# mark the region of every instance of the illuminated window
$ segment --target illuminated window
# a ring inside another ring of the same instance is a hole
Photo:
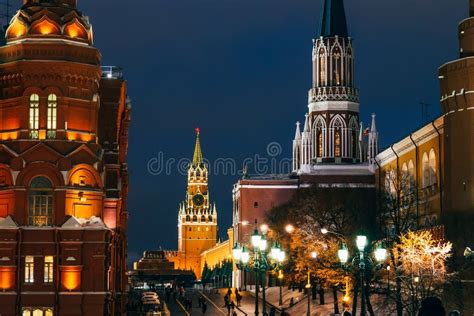
[[[317,132],[318,134],[317,151],[317,155],[318,157],[322,157],[323,155],[323,136],[321,128],[320,130],[319,128]]]
[[[319,81],[321,86],[327,85],[326,84],[326,66],[327,68],[326,62],[326,58],[324,49],[321,48],[319,52],[319,77],[320,75]]]
[[[422,165],[423,183],[423,187],[425,188],[430,186],[430,176],[429,163],[429,159],[427,154],[426,151],[423,155],[422,161]]]
[[[52,283],[53,281],[53,256],[45,256],[44,259],[44,283]]]
[[[25,283],[34,283],[34,257],[32,256],[26,256],[25,259]]]
[[[53,309],[48,307],[24,307],[22,310],[22,316],[53,316]]]
[[[429,167],[430,181],[430,185],[434,185],[437,184],[437,176],[436,159],[436,155],[434,149],[432,149],[430,150],[429,159]]]
[[[340,129],[336,129],[335,134],[334,141],[335,151],[334,149],[335,155],[335,157],[341,157],[341,138]]]
[[[31,182],[30,187],[28,192],[29,202],[29,226],[50,226],[52,223],[53,195],[52,186],[51,182],[45,177],[37,177]]]
[[[337,47],[333,49],[332,56],[332,72],[333,72],[332,76],[333,84],[337,86],[341,85],[342,80],[341,76],[341,72],[342,62],[340,49]]]
[[[47,115],[47,138],[50,139],[56,138],[57,120],[57,97],[55,94],[51,94],[48,96]]]
[[[39,95],[35,94],[30,95],[29,116],[29,122],[30,138],[33,139],[38,139],[39,135]]]
[[[411,189],[414,185],[415,178],[414,165],[413,160],[410,160],[408,164],[408,170],[409,188]]]

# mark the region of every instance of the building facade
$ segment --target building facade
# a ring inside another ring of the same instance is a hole
[[[125,313],[127,285],[126,270],[126,245],[128,173],[126,160],[131,106],[127,96],[126,84],[119,68],[101,69],[101,53],[94,47],[92,27],[87,17],[79,11],[75,0],[24,0],[22,6],[14,16],[5,32],[6,43],[0,47],[0,297],[0,314],[5,315],[119,315]]]
[[[458,27],[459,47],[459,58],[443,65],[439,69],[441,114],[438,118],[399,141],[393,144],[376,157],[378,186],[389,191],[394,189],[386,185],[391,175],[408,176],[415,187],[414,193],[419,204],[424,204],[426,214],[420,211],[420,226],[426,226],[444,223],[448,239],[455,242],[458,252],[462,252],[466,246],[474,245],[474,240],[471,236],[470,227],[466,224],[474,219],[474,159],[474,80],[472,73],[474,69],[474,1],[470,0],[470,17],[461,21]]]
[[[193,271],[198,279],[200,279],[201,273],[201,254],[205,251],[215,246],[217,242],[218,227],[217,224],[217,211],[215,203],[211,205],[208,184],[208,178],[209,174],[207,166],[203,159],[200,141],[200,130],[196,128],[196,141],[193,159],[188,168],[188,176],[186,198],[179,206],[178,219],[178,251],[168,251],[167,256],[170,261],[174,262],[176,269]]]

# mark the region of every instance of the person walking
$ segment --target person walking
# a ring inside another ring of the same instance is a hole
[[[242,294],[241,296],[240,292],[237,291],[236,296],[237,307],[240,307],[241,306]]]
[[[207,309],[207,303],[204,301],[202,301],[202,307],[201,305],[202,314],[204,315],[206,313]]]
[[[231,315],[231,310],[234,308],[235,304],[231,301],[227,304],[227,315]]]

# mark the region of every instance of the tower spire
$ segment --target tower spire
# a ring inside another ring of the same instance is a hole
[[[195,129],[196,133],[196,141],[194,153],[193,158],[193,163],[194,165],[198,165],[202,163],[203,162],[203,158],[202,153],[200,142],[200,128],[197,128]]]
[[[347,24],[343,0],[325,0],[323,9],[321,22],[319,34],[320,37],[335,37],[336,35],[340,37],[348,37],[348,33]]]

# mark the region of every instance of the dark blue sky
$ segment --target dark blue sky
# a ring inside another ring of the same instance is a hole
[[[303,120],[307,107],[307,92],[311,83],[311,41],[318,29],[322,0],[111,0],[90,1],[78,0],[80,8],[89,15],[94,26],[96,46],[102,50],[104,65],[119,65],[124,67],[133,103],[133,119],[130,136],[129,163],[131,182],[129,201],[129,246],[131,258],[145,250],[161,246],[170,249],[176,248],[177,233],[176,224],[178,203],[185,197],[186,177],[178,174],[175,167],[171,174],[151,175],[146,168],[149,161],[163,152],[165,158],[191,158],[194,144],[194,127],[201,126],[203,151],[206,158],[213,162],[220,157],[235,158],[239,167],[243,159],[258,154],[265,156],[267,144],[278,141],[283,147],[281,158],[290,156],[295,120]],[[432,119],[439,113],[437,69],[441,64],[457,57],[457,23],[468,15],[467,0],[434,1],[430,0],[415,0],[384,1],[376,0],[345,0],[349,31],[355,42],[357,84],[361,97],[361,119],[367,122],[371,113],[376,111],[383,146],[398,139],[421,124],[420,100],[433,104],[430,110]],[[238,175],[210,175],[211,198],[217,202],[221,233],[231,224],[231,192]]]

